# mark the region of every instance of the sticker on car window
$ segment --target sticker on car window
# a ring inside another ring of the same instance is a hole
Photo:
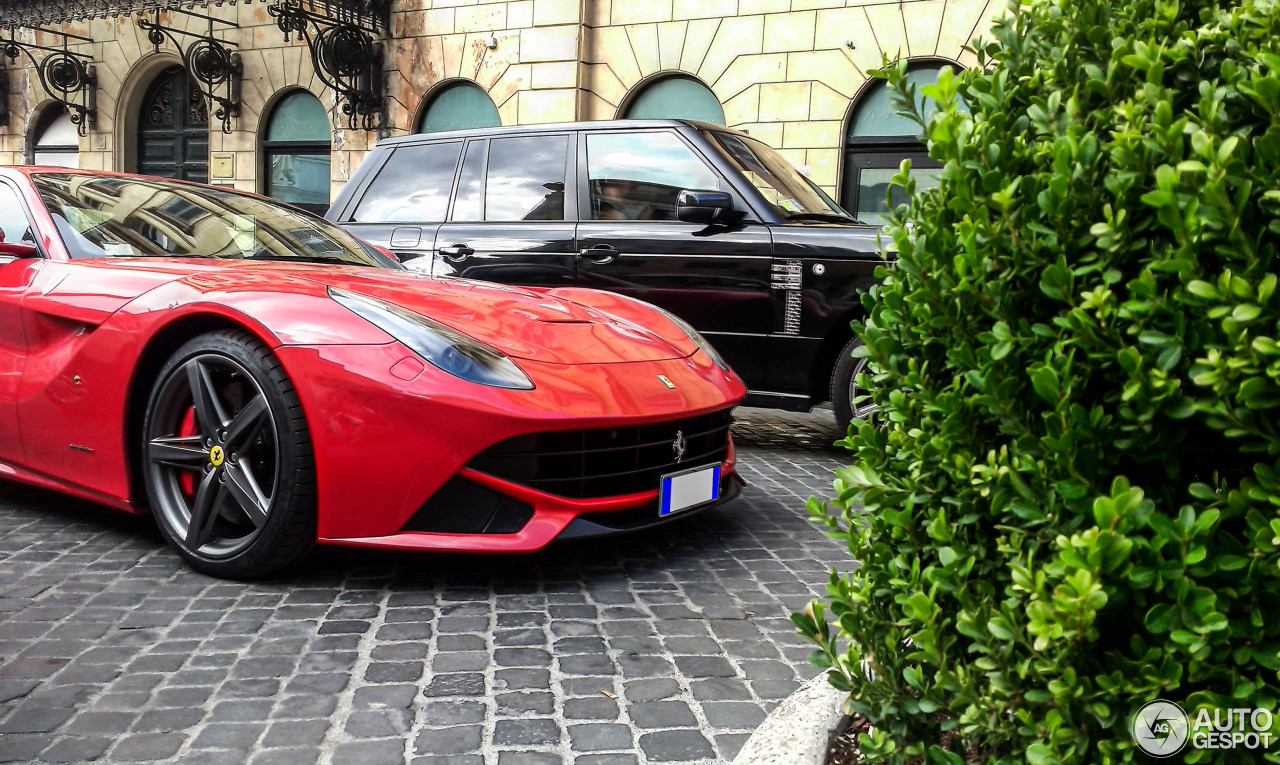
[[[795,200],[790,198],[780,199],[778,203],[783,209],[789,212],[803,212],[803,207]]]

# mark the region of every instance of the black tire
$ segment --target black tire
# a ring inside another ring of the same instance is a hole
[[[316,544],[316,488],[314,455],[308,429],[295,388],[270,350],[247,332],[226,330],[203,334],[184,343],[160,370],[148,400],[140,452],[149,506],[164,537],[194,569],[213,576],[237,579],[258,577],[290,567],[304,560]]]
[[[851,353],[863,344],[859,339],[853,338],[845,345],[838,358],[831,377],[830,395],[837,424],[845,428],[854,421],[870,418],[874,419],[876,406],[868,400],[854,406],[854,398],[869,393],[857,385],[857,377],[865,368],[867,362],[866,358],[854,358]]]

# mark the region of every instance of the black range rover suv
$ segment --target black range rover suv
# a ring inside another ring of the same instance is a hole
[[[856,221],[770,147],[746,134],[704,123],[670,120],[635,120],[525,126],[410,135],[381,141],[343,188],[325,216],[365,240],[393,251],[410,269],[524,286],[582,286],[623,293],[668,309],[700,330],[748,384],[751,404],[803,411],[830,399],[841,421],[863,414],[851,406],[857,362],[849,357],[854,344],[849,324],[860,309],[858,294],[874,283],[873,270],[880,261],[875,228]]]

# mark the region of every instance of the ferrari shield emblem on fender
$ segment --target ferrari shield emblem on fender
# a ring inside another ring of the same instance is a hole
[[[681,462],[687,447],[687,442],[683,434],[682,430],[678,430],[676,437],[672,444],[673,451],[675,455],[675,460],[677,463]]]
[[[664,375],[658,373],[657,378],[669,389],[675,389],[676,387],[674,383],[670,379]]]

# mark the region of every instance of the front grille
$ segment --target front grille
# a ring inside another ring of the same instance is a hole
[[[721,462],[728,456],[730,411],[723,411],[662,423],[599,429],[534,433],[508,439],[489,448],[471,460],[469,466],[479,471],[555,495],[573,498],[593,498],[627,494],[657,489],[661,475],[696,466]],[[678,434],[683,437],[685,450],[678,462],[674,444]]]

